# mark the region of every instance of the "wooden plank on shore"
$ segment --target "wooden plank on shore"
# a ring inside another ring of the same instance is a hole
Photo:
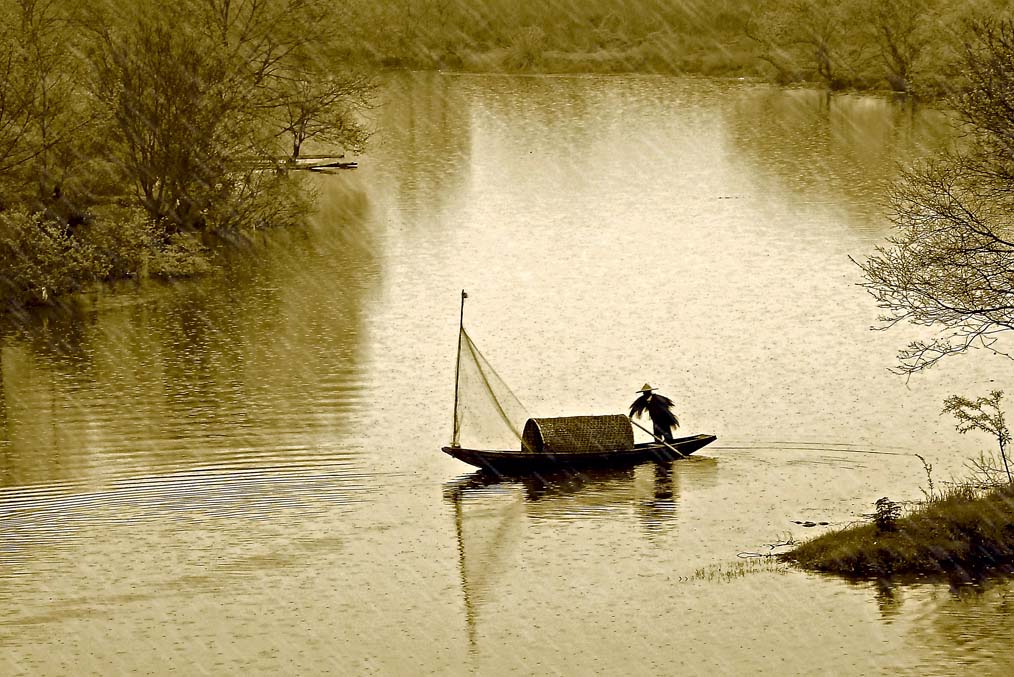
[[[354,169],[358,167],[358,162],[344,160],[345,155],[320,155],[318,156],[304,156],[294,159],[289,156],[269,158],[253,159],[249,161],[252,168],[262,170],[286,171],[291,170],[344,169]]]

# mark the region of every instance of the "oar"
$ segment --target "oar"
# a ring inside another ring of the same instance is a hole
[[[679,456],[683,458],[687,458],[687,455],[681,452],[673,446],[664,441],[661,437],[655,435],[653,431],[650,431],[645,427],[636,422],[631,416],[630,419],[631,423],[652,436],[655,440],[674,452]]]

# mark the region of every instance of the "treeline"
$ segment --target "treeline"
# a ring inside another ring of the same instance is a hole
[[[307,143],[319,143],[329,151],[360,149],[368,136],[356,113],[370,104],[373,86],[367,74],[344,67],[333,39],[346,19],[328,0],[142,0],[129,3],[74,0],[6,0],[0,4],[0,309],[49,299],[95,280],[136,275],[182,275],[208,267],[201,240],[208,233],[283,224],[298,218],[308,205],[296,178],[282,171],[267,171],[281,156],[297,157]]]
[[[951,87],[957,74],[955,65],[971,20],[1008,15],[1007,0],[681,0],[553,0],[542,4],[519,0],[352,0],[354,8],[345,46],[348,51],[384,66],[473,70],[564,72],[653,72],[756,77],[784,83],[800,81],[819,82],[831,88],[888,89],[935,97]]]
[[[126,276],[189,274],[208,266],[200,243],[204,234],[295,221],[307,208],[307,199],[291,174],[264,170],[279,156],[299,156],[311,143],[329,151],[362,149],[367,137],[357,112],[371,105],[373,85],[368,73],[376,66],[488,71],[579,72],[652,72],[757,77],[779,82],[817,81],[831,88],[889,89],[932,97],[961,85],[960,56],[971,36],[971,20],[1009,15],[1007,0],[681,0],[554,0],[542,3],[517,0],[183,0],[168,3],[157,0],[6,0],[0,4],[0,308],[48,299],[94,280]]]
[[[466,3],[455,0],[350,0],[356,22],[349,27],[347,46],[350,52],[371,59],[382,66],[476,70],[587,71],[723,71],[745,68],[752,57],[738,53],[746,48],[744,3],[736,0],[552,0],[543,3],[524,0],[478,0]]]

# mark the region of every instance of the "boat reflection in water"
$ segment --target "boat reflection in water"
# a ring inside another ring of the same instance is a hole
[[[678,525],[681,488],[704,488],[715,485],[718,463],[714,458],[696,457],[675,462],[648,463],[622,468],[591,468],[580,472],[568,471],[551,472],[511,477],[498,475],[481,470],[457,478],[445,484],[444,497],[453,506],[469,643],[474,652],[476,645],[476,628],[479,607],[498,598],[497,582],[505,583],[514,576],[513,569],[518,566],[529,527],[546,526],[550,522],[605,520],[619,524],[638,525],[649,543]]]

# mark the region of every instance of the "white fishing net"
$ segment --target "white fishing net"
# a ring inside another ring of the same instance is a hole
[[[481,353],[462,326],[460,331],[459,350],[457,366],[457,384],[454,429],[452,444],[472,449],[519,449],[524,426],[529,416],[526,409]]]

